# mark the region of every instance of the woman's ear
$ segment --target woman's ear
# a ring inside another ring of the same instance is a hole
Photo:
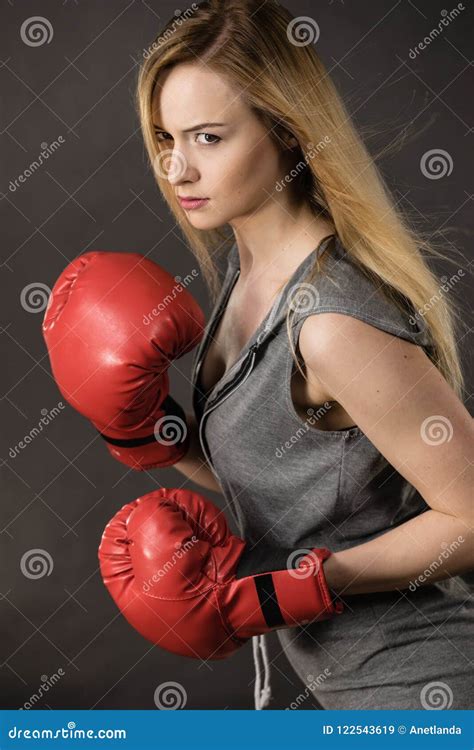
[[[286,146],[289,150],[293,150],[294,148],[298,147],[298,142],[296,138],[289,133],[287,131],[283,136],[285,143]]]
[[[280,125],[276,128],[276,133],[281,143],[282,142],[286,149],[291,150],[298,147],[298,141],[287,129]]]

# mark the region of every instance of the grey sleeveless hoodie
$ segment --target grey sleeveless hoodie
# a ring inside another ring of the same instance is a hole
[[[415,317],[407,299],[405,315],[357,266],[335,236],[326,239],[298,266],[262,322],[231,367],[206,395],[199,387],[199,371],[207,349],[241,269],[237,245],[232,246],[224,281],[201,342],[195,353],[192,368],[193,402],[203,451],[222,486],[227,506],[234,515],[240,534],[250,546],[264,543],[273,548],[309,549],[324,546],[335,552],[367,541],[429,509],[420,494],[389,463],[358,427],[327,431],[317,429],[314,414],[303,420],[294,408],[291,397],[291,378],[295,370],[285,322],[290,294],[300,287],[305,300],[297,305],[290,332],[296,352],[300,328],[308,315],[335,312],[350,315],[389,333],[423,347],[429,355],[432,343],[422,318]],[[386,708],[421,708],[416,688],[408,695],[407,685],[415,686],[419,665],[401,665],[407,646],[400,642],[400,631],[428,639],[434,611],[438,638],[457,638],[466,632],[466,612],[460,613],[442,631],[443,616],[464,605],[469,585],[460,577],[410,591],[344,596],[346,611],[331,620],[276,632],[293,668],[324,708],[359,708],[379,707]],[[257,672],[255,708],[266,706],[270,697],[268,659],[263,636],[253,642]],[[325,253],[323,270],[306,289],[305,279],[317,255]],[[446,658],[436,651],[425,658],[424,676],[436,675],[438,662]],[[462,674],[465,669],[455,644],[450,651],[450,674]],[[264,654],[266,685],[260,692],[259,648]],[[422,629],[417,611],[427,609],[432,613]],[[388,674],[391,688],[380,685]],[[377,698],[370,697],[377,686]],[[324,675],[313,684],[315,675]]]

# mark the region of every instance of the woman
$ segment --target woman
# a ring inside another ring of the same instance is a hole
[[[474,611],[466,573],[473,568],[471,503],[473,430],[471,418],[461,400],[463,381],[454,332],[454,308],[440,292],[440,283],[421,253],[435,250],[402,219],[311,42],[306,43],[290,13],[277,3],[209,1],[173,18],[147,52],[140,74],[137,99],[144,138],[163,195],[195,253],[214,300],[214,309],[193,363],[194,416],[187,415],[192,428],[192,450],[175,467],[206,488],[222,492],[247,544],[305,550],[324,545],[334,553],[323,565],[330,588],[346,605],[345,616],[277,632],[284,653],[303,682],[324,709],[470,708],[468,696],[474,693],[469,665],[467,632]],[[268,670],[264,692],[257,687],[257,708],[269,703]],[[216,257],[226,253],[225,277],[220,289]],[[268,667],[263,638],[254,639],[255,656],[261,648]]]

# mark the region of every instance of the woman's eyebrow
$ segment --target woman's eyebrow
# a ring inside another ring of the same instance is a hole
[[[206,123],[201,123],[191,127],[182,131],[184,133],[193,132],[204,128],[211,127],[225,127],[227,123],[211,122],[204,122]],[[164,132],[168,132],[155,123],[153,126],[155,130],[158,130]]]

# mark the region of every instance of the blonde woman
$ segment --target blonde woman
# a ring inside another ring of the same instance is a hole
[[[222,494],[249,548],[276,554],[285,549],[302,556],[314,547],[328,547],[333,555],[323,563],[326,579],[334,597],[345,604],[343,615],[277,631],[280,644],[296,673],[324,709],[411,709],[432,707],[469,708],[474,689],[469,661],[472,654],[473,605],[466,573],[472,569],[473,421],[462,402],[463,382],[454,321],[455,311],[424,257],[435,249],[405,222],[363,144],[312,42],[304,44],[290,12],[274,1],[209,0],[171,19],[147,52],[138,83],[138,104],[145,143],[162,195],[194,253],[213,298],[214,307],[193,363],[194,415],[187,415],[192,447],[176,466],[186,477]],[[254,639],[255,658],[264,657],[265,685],[257,684],[257,708],[269,704],[269,662],[263,636]],[[224,257],[224,280],[219,283],[218,262]]]

